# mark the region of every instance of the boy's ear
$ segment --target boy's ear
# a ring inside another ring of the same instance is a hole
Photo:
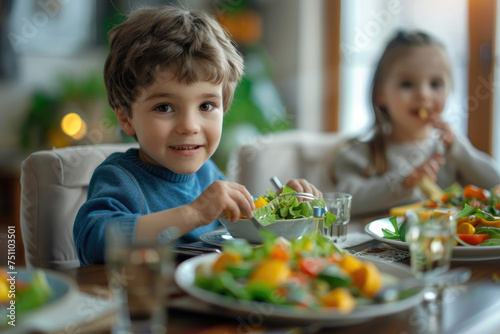
[[[132,137],[135,135],[135,130],[130,120],[130,116],[127,113],[120,109],[115,108],[114,110],[117,117],[118,121],[124,132],[128,135]]]

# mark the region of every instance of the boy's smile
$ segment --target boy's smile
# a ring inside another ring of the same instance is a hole
[[[196,172],[213,154],[218,146],[221,137],[223,116],[222,93],[222,84],[213,84],[209,82],[201,81],[189,85],[180,82],[168,72],[164,70],[151,86],[140,90],[131,108],[130,117],[120,110],[116,111],[120,123],[125,132],[131,136],[135,135],[140,145],[139,156],[144,163],[163,167],[179,174],[191,174]]]

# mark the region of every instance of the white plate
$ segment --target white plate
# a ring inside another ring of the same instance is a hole
[[[256,228],[254,224],[248,218],[240,219],[233,223],[227,217],[220,217],[219,219],[220,223],[224,226],[229,234],[234,238],[245,239],[251,243],[258,244],[262,243],[261,229],[273,232],[275,235],[280,236],[288,240],[294,240],[299,238],[306,233],[311,232],[313,225],[310,218],[300,218],[279,220],[272,224]]]
[[[233,240],[236,238],[233,238],[225,228],[221,228],[223,229],[219,229],[212,231],[206,232],[201,235],[200,236],[200,240],[208,244],[221,247],[223,246],[223,244],[229,240]],[[254,246],[260,245],[260,243],[256,244],[249,242],[249,245]]]
[[[468,261],[489,260],[500,259],[500,246],[474,246],[470,247],[460,246],[453,247],[452,260],[459,261]],[[400,241],[383,238],[382,228],[386,228],[393,231],[395,229],[388,218],[382,218],[371,222],[365,226],[365,231],[375,239],[395,248],[408,251],[409,250],[408,243]],[[398,216],[398,225],[402,224],[402,218]]]
[[[12,330],[19,330],[32,326],[31,322],[44,317],[46,313],[50,313],[54,308],[64,306],[65,303],[69,303],[78,293],[78,288],[75,282],[66,276],[62,274],[52,271],[43,269],[49,285],[52,290],[52,294],[49,300],[43,305],[37,308],[22,314],[21,318],[16,316],[16,328],[8,325],[0,329],[8,331],[5,333],[10,333],[9,329]],[[20,281],[29,282],[34,275],[36,271],[27,269],[16,269],[16,281]]]
[[[309,310],[307,309],[283,306],[260,302],[250,301],[241,301],[214,293],[195,286],[195,271],[197,266],[203,263],[213,263],[220,254],[208,254],[191,258],[181,263],[176,270],[175,277],[176,283],[191,296],[202,301],[229,311],[231,315],[236,314],[250,314],[257,317],[272,320],[284,320],[295,323],[309,323],[319,321],[326,322],[327,326],[332,327],[350,325],[366,321],[375,317],[396,313],[409,308],[419,303],[422,297],[422,292],[405,299],[391,303],[372,305],[358,306],[354,311],[349,314],[341,314],[324,308],[320,311]],[[368,260],[376,265],[381,272],[389,274],[401,279],[406,278],[414,277],[407,266],[397,264],[393,264],[375,260]]]

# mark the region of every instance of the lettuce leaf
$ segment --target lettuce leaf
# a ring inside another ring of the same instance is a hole
[[[473,207],[469,205],[466,203],[464,203],[464,209],[460,210],[456,215],[455,218],[458,219],[465,217],[474,216],[477,218],[481,218],[486,220],[489,221],[494,221],[499,219],[490,213],[483,211],[478,207]]]
[[[329,212],[325,212],[324,221],[324,225],[325,227],[329,227],[335,223],[337,217],[336,215]]]
[[[307,217],[312,217],[313,213],[313,207],[316,206],[325,207],[325,203],[323,199],[317,199],[310,201],[302,201],[301,204],[296,196],[281,196],[292,193],[297,193],[296,191],[284,185],[282,193],[278,196],[273,191],[268,190],[267,195],[261,196],[270,202],[269,203],[258,209],[252,211],[254,217],[260,222],[263,227],[274,223],[279,220],[288,219],[293,219]]]

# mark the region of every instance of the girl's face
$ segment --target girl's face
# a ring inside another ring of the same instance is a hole
[[[180,82],[167,71],[161,73],[156,82],[149,87],[140,90],[136,100],[132,105],[130,116],[119,110],[116,111],[120,123],[125,132],[131,136],[136,136],[140,145],[139,156],[144,163],[164,167],[178,174],[191,174],[196,172],[213,154],[218,146],[221,137],[223,116],[222,93],[222,84],[214,84],[202,81],[189,85]]]
[[[444,108],[451,86],[449,64],[443,50],[438,46],[411,46],[401,50],[394,50],[398,53],[394,58],[392,62],[387,65],[376,93],[376,100],[379,106],[386,108],[393,125],[392,139],[396,141],[410,141],[426,139],[431,128],[431,119],[439,117]]]

